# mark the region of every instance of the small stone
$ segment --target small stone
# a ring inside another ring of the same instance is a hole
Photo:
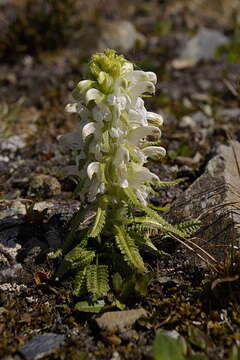
[[[191,114],[191,116],[193,120],[198,126],[202,127],[209,128],[214,125],[214,123],[213,119],[206,116],[203,112],[199,111],[195,112],[196,113]]]
[[[3,219],[5,222],[5,218],[9,219],[11,217],[15,219],[20,218],[25,215],[26,215],[26,206],[19,200],[14,200],[12,201],[6,201],[6,205],[4,210],[0,211],[0,219]]]
[[[50,209],[54,207],[54,204],[50,201],[39,201],[41,202],[36,202],[34,205],[34,210],[39,212],[43,212],[46,209]]]
[[[0,147],[2,151],[6,151],[15,153],[17,151],[25,147],[26,146],[25,137],[27,136],[23,135],[15,135],[6,139],[2,139],[0,142]]]
[[[191,116],[185,115],[187,116],[183,116],[179,124],[179,125],[181,128],[185,128],[187,127],[192,128],[192,129],[196,127],[196,123]]]
[[[219,116],[225,119],[230,120],[236,119],[240,118],[240,110],[239,108],[235,108],[229,109],[225,108],[227,109],[222,109],[217,112],[217,116]]]
[[[220,46],[228,44],[229,39],[220,32],[219,31],[205,28],[201,28],[195,36],[186,43],[184,47],[180,53],[180,58],[183,62],[183,60],[193,60],[197,61],[202,60],[208,60],[214,58],[216,49]]]
[[[194,67],[196,65],[197,61],[193,58],[194,59],[189,58],[185,58],[181,59],[182,58],[177,58],[172,61],[172,67],[177,70],[182,70],[188,68]]]
[[[99,43],[99,50],[109,48],[116,49],[122,51],[128,51],[132,49],[138,41],[142,46],[146,44],[146,38],[140,33],[136,29],[132,23],[128,21],[116,21],[114,22],[105,22],[103,25],[103,29],[102,36]]]
[[[103,330],[113,331],[116,330],[122,330],[127,327],[129,327],[135,323],[139,318],[148,316],[147,315],[147,311],[142,308],[139,309],[127,310],[122,311],[108,312],[105,313],[100,317],[96,319],[97,325]]]
[[[52,196],[59,195],[61,192],[61,185],[58,180],[54,177],[49,175],[45,175],[41,174],[42,175],[36,175],[31,179],[29,189],[29,195],[36,195],[40,196],[44,198],[51,198]]]
[[[56,349],[60,347],[64,342],[65,336],[63,335],[55,334],[51,333],[47,333],[47,334],[40,335],[35,337],[24,345],[22,346],[18,349],[18,353],[23,356],[25,360],[37,360],[49,355]]]

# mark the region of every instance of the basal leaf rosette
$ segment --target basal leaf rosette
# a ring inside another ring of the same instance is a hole
[[[73,93],[76,102],[67,106],[67,111],[77,113],[80,120],[74,131],[62,136],[60,140],[63,145],[73,151],[75,155],[75,164],[66,168],[65,173],[77,177],[79,184],[79,196],[82,201],[91,202],[103,195],[111,202],[116,203],[123,201],[121,195],[126,188],[131,190],[142,205],[147,205],[147,199],[152,185],[160,183],[159,178],[144,166],[149,158],[159,159],[165,155],[165,149],[157,144],[162,134],[160,128],[164,120],[160,115],[147,111],[144,105],[143,94],[151,94],[155,93],[156,76],[153,72],[135,71],[132,63],[128,61],[122,56],[117,55],[113,50],[107,50],[103,53],[99,53],[93,56],[89,66],[90,79],[80,81]],[[154,140],[154,145],[150,142],[149,139]]]

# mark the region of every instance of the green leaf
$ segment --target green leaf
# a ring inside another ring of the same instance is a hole
[[[123,280],[120,274],[119,273],[115,273],[112,277],[113,288],[116,293],[119,294],[121,292],[123,283]]]
[[[95,264],[87,266],[87,288],[88,290],[93,296],[96,299],[100,297],[106,296],[109,290],[109,283],[108,276],[109,278],[108,271],[108,266]]]
[[[207,346],[207,338],[204,332],[201,331],[201,330],[194,326],[190,326],[188,330],[189,341],[194,345],[203,350],[206,350]]]
[[[158,183],[158,187],[164,187],[173,186],[183,182],[188,178],[178,178],[180,179],[176,179],[171,181],[161,181]]]
[[[235,345],[234,345],[231,350],[229,360],[240,360],[240,347],[239,347]]]
[[[58,248],[60,249],[56,249],[55,251],[48,253],[47,257],[49,258],[47,259],[55,259],[61,256],[62,256],[62,249]]]
[[[185,360],[186,358],[187,348],[185,340],[175,331],[167,331],[161,330],[156,337],[154,341],[153,349],[154,355],[154,360]]]
[[[176,228],[185,233],[187,237],[193,234],[198,231],[201,225],[201,221],[197,220],[189,220],[176,225]]]
[[[187,357],[187,360],[209,360],[209,358],[204,354],[200,353],[196,353],[194,354],[189,357]],[[240,358],[238,359],[235,360],[240,360]]]
[[[94,223],[92,227],[89,232],[88,236],[91,237],[96,237],[99,235],[103,228],[105,223],[106,214],[106,210],[99,207],[97,211],[97,212]]]
[[[113,301],[113,305],[115,305],[118,309],[123,310],[126,308],[126,305],[122,303],[117,299],[114,299]]]
[[[68,224],[68,229],[70,230],[64,242],[63,247],[63,252],[66,253],[72,246],[74,242],[76,233],[77,230],[82,223],[84,223],[91,213],[91,212],[96,211],[96,204],[92,203],[94,204],[87,205],[85,208],[82,204],[80,208],[76,213],[75,213],[71,219]]]
[[[178,229],[176,226],[172,225],[169,223],[164,219],[155,211],[146,206],[142,206],[142,210],[145,211],[148,216],[148,222],[150,218],[152,222],[152,225],[158,226],[158,228],[162,230],[162,232],[168,233],[172,233],[181,237],[185,237],[186,234]],[[142,218],[142,222],[144,223],[144,218]]]
[[[66,273],[70,270],[76,269],[83,270],[87,265],[91,264],[92,261],[95,256],[95,252],[94,251],[85,249],[79,245],[66,254],[61,264],[58,269],[56,274],[56,278],[60,278]]]
[[[105,304],[104,300],[99,300],[92,303],[91,303],[87,301],[83,301],[79,302],[75,305],[75,310],[82,311],[80,312],[85,312],[98,313],[104,308]]]
[[[128,187],[127,188],[123,188],[124,193],[129,203],[130,202],[134,207],[138,208],[141,208],[142,206],[142,205],[133,191]]]
[[[124,257],[125,261],[131,266],[132,266],[137,269],[142,273],[147,272],[147,270],[144,265],[144,263],[140,254],[135,244],[133,239],[129,236],[124,228],[119,226],[115,226],[116,234],[116,241],[119,248]]]
[[[87,270],[86,266],[84,269],[76,273],[78,274],[75,275],[74,284],[74,295],[79,296],[82,294],[86,281],[86,268]]]
[[[138,275],[136,279],[135,286],[134,288],[136,292],[140,294],[142,296],[146,296],[148,292],[148,286],[150,282],[154,276],[154,274],[150,272],[146,273],[148,274],[140,275]]]

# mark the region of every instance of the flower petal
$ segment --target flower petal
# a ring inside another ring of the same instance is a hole
[[[97,122],[101,122],[105,120],[109,120],[109,115],[111,115],[111,113],[109,109],[106,105],[102,105],[104,106],[96,106],[92,109],[93,119]]]
[[[90,135],[94,133],[96,129],[95,123],[93,122],[91,122],[87,124],[83,127],[82,132],[82,137],[84,143],[86,139],[89,135]]]
[[[90,180],[92,180],[92,178],[94,174],[98,174],[100,170],[100,163],[98,162],[92,162],[88,165],[87,170],[87,174]]]
[[[95,82],[96,81],[88,80],[82,80],[84,81],[80,81],[77,86],[77,88],[81,94],[86,92],[88,90],[94,86]]]
[[[77,113],[78,111],[78,107],[79,109],[78,103],[75,103],[71,104],[67,104],[65,108],[65,111],[69,113]]]
[[[163,124],[163,117],[159,114],[158,114],[151,112],[147,112],[147,118],[149,121],[151,123],[155,125],[160,126]]]
[[[141,126],[131,131],[128,136],[128,140],[131,144],[136,145],[138,145],[140,139],[144,138],[151,135],[155,137],[159,137],[161,136],[161,132],[159,128],[152,126]]]
[[[148,81],[151,81],[155,86],[157,82],[157,77],[155,73],[153,72],[146,72],[146,76],[148,77]]]
[[[133,68],[133,64],[127,61],[122,65],[121,70],[122,75],[129,72],[133,70],[134,66]]]
[[[138,83],[130,87],[129,88],[129,92],[130,96],[138,98],[136,97],[138,97],[144,93],[149,93],[154,94],[155,92],[155,87],[152,82],[148,81],[143,81],[145,82]]]
[[[166,155],[166,151],[163,147],[157,146],[150,146],[143,149],[142,150],[146,158],[158,159],[164,157]]]
[[[103,93],[102,93],[98,90],[94,88],[92,88],[90,89],[86,92],[85,98],[86,100],[86,104],[87,104],[92,100],[94,100],[96,104],[102,103],[101,102],[104,98],[105,97]]]
[[[123,146],[119,146],[114,159],[113,162],[116,166],[118,166],[122,164],[123,163],[127,163],[129,160],[129,151]]]
[[[128,80],[134,84],[142,82],[149,81],[155,85],[157,82],[157,77],[155,73],[151,72],[147,72],[139,70],[133,70],[135,71],[128,72],[124,77]]]
[[[147,126],[148,124],[146,117],[146,115],[144,111],[138,111],[130,109],[129,112],[129,120],[132,126],[133,125],[140,125]]]

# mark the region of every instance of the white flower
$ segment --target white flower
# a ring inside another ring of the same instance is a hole
[[[73,94],[77,102],[66,106],[68,112],[77,113],[80,118],[80,123],[73,132],[60,137],[61,144],[75,152],[75,166],[67,167],[67,173],[78,177],[81,183],[81,187],[79,195],[81,200],[92,201],[103,194],[108,196],[109,200],[116,204],[123,200],[117,197],[121,192],[115,190],[130,187],[143,205],[147,205],[148,196],[151,190],[151,184],[159,184],[159,178],[143,165],[149,158],[158,159],[164,157],[166,152],[164,148],[159,146],[146,146],[149,136],[157,141],[161,135],[160,127],[163,122],[162,116],[146,110],[142,97],[143,93],[154,93],[157,80],[156,75],[152,72],[146,72],[133,69],[133,65],[122,57],[116,55],[114,51],[107,51],[102,54],[95,54],[90,64],[90,71],[93,79],[80,81]]]
[[[163,147],[157,146],[151,146],[144,148],[142,151],[146,157],[146,159],[149,158],[154,159],[158,159],[164,157],[166,155],[166,151]]]

